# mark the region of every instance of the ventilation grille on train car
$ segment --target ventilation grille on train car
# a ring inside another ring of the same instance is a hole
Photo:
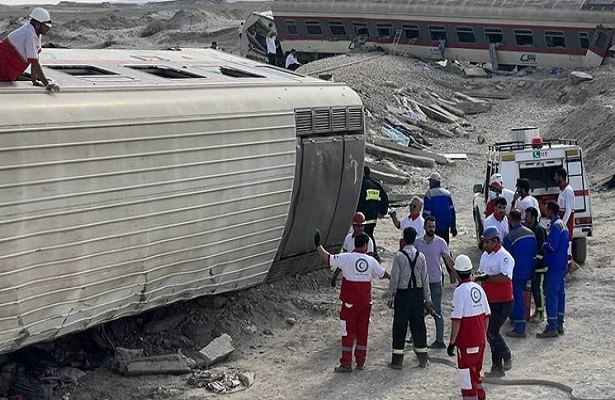
[[[363,109],[360,107],[351,107],[349,108],[313,109],[303,109],[295,111],[295,116],[296,130],[297,134],[308,134],[330,132],[363,130]]]

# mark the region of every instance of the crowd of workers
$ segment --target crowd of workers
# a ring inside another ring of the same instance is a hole
[[[543,321],[546,302],[547,326],[535,337],[550,338],[564,334],[565,294],[564,282],[568,268],[568,255],[572,233],[573,203],[565,169],[557,169],[555,178],[560,188],[559,201],[543,204],[544,215],[550,221],[548,232],[539,222],[541,211],[538,201],[531,195],[529,181],[519,178],[515,192],[504,189],[501,175],[496,174],[490,178],[489,197],[481,242],[482,253],[477,270],[468,256],[460,254],[454,261],[449,248],[449,235],[457,236],[455,208],[450,192],[441,187],[441,176],[436,171],[429,176],[429,188],[423,197],[415,196],[410,201],[408,216],[400,220],[394,211],[388,212],[393,223],[401,232],[399,249],[394,256],[390,274],[381,265],[373,232],[378,219],[384,217],[389,207],[387,193],[379,182],[371,177],[369,168],[365,167],[358,208],[352,222],[352,232],[347,236],[341,254],[331,255],[320,245],[320,231],[315,232],[314,243],[319,253],[334,272],[331,283],[335,287],[338,274],[342,274],[340,324],[342,339],[342,356],[335,372],[349,372],[353,370],[352,355],[354,350],[356,369],[365,369],[369,319],[372,304],[371,281],[374,276],[389,279],[387,305],[393,309],[391,368],[402,369],[408,327],[420,368],[429,365],[428,349],[445,349],[450,356],[456,356],[463,399],[485,399],[486,395],[481,383],[481,374],[485,345],[489,343],[492,358],[491,369],[484,376],[501,377],[512,367],[513,355],[500,331],[508,319],[513,326],[505,336],[525,338],[528,313],[527,291],[530,281],[536,308],[529,321],[538,323]],[[446,266],[452,284],[458,282],[453,294],[449,345],[444,342],[444,319],[442,313],[443,272],[442,263]],[[428,346],[425,317],[428,313],[435,317],[436,339]]]

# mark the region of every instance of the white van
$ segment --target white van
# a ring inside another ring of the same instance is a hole
[[[567,170],[569,182],[575,191],[574,227],[572,251],[573,259],[578,263],[583,263],[586,258],[586,237],[592,235],[592,219],[589,187],[585,172],[582,149],[578,145],[576,140],[542,140],[539,135],[538,129],[534,127],[512,129],[511,134],[513,140],[506,142],[499,142],[489,146],[487,157],[485,179],[483,184],[474,185],[474,194],[473,210],[477,240],[480,241],[480,236],[483,230],[484,213],[488,197],[488,185],[490,176],[495,173],[499,173],[503,176],[504,187],[514,190],[518,178],[527,178],[531,181],[532,194],[539,202],[542,216],[546,204],[550,201],[556,201],[560,190],[554,179],[555,171],[562,167]],[[541,221],[546,225],[547,221]]]

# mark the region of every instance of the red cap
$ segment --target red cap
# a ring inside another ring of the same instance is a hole
[[[502,184],[498,181],[497,180],[492,182],[489,185],[489,187],[497,189],[501,191],[503,189]]]

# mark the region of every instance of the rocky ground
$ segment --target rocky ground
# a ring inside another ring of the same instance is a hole
[[[381,298],[387,281],[375,282],[375,303],[372,315],[367,370],[344,375],[333,374],[332,369],[338,362],[340,346],[337,318],[338,290],[328,286],[329,271],[321,271],[239,292],[175,304],[146,314],[109,323],[104,327],[37,346],[8,356],[15,361],[33,360],[32,365],[40,365],[40,359],[46,357],[61,365],[71,365],[85,372],[76,385],[65,385],[54,394],[54,399],[100,400],[191,399],[211,398],[218,395],[188,384],[189,375],[157,375],[145,377],[124,377],[110,370],[114,348],[143,349],[145,355],[176,354],[180,349],[184,355],[197,359],[197,351],[223,332],[232,336],[236,351],[216,368],[229,372],[240,371],[255,373],[255,382],[250,388],[230,395],[235,399],[396,399],[400,398],[459,399],[455,369],[436,363],[420,370],[409,351],[404,371],[393,371],[385,368],[390,356],[392,314]],[[368,114],[369,129],[378,131],[387,105],[396,105],[399,88],[419,102],[427,91],[446,96],[458,91],[508,94],[510,99],[493,100],[491,112],[468,117],[468,125],[453,139],[428,138],[437,153],[467,153],[467,159],[437,168],[443,177],[443,184],[452,192],[458,215],[459,235],[450,242],[454,255],[465,253],[478,262],[472,217],[472,185],[484,180],[484,155],[490,142],[507,140],[510,127],[537,126],[545,137],[577,138],[584,147],[591,187],[595,235],[589,240],[588,259],[568,285],[566,335],[552,340],[537,340],[532,335],[544,326],[529,325],[529,338],[507,340],[516,358],[508,377],[550,379],[572,385],[579,397],[606,398],[615,396],[615,382],[612,372],[615,323],[611,317],[615,311],[615,248],[609,244],[615,232],[612,192],[597,190],[613,173],[615,124],[613,116],[615,70],[608,66],[590,72],[594,80],[578,83],[571,79],[567,70],[542,70],[470,80],[454,65],[443,68],[434,63],[391,56],[385,56],[328,71],[335,81],[345,82],[362,95]],[[81,12],[68,17],[58,8],[59,30],[51,42],[78,47],[100,46],[100,26],[121,21],[124,28],[111,30],[112,46],[208,45],[211,37],[234,40],[239,11],[227,11],[236,5],[166,4],[159,6],[108,6],[112,11]],[[486,385],[490,399],[567,399],[565,394],[549,388]],[[219,17],[210,24],[221,24],[222,17],[229,21],[228,32],[196,33],[192,29],[170,28],[172,20],[201,15],[208,21],[214,13]],[[399,234],[387,218],[377,225],[376,234],[386,268],[390,268]],[[411,175],[408,185],[390,187],[392,192],[423,193],[427,188],[426,176],[433,170],[394,162],[395,166]],[[319,61],[302,67],[299,73],[312,74],[375,55],[358,54]],[[146,37],[143,33],[154,18],[164,22],[165,28]],[[452,286],[445,285],[444,316],[449,315]],[[8,23],[3,8],[0,31],[7,31],[13,22]],[[429,340],[433,340],[433,320],[427,319]],[[11,15],[24,14],[22,9],[10,8]],[[433,351],[432,356],[447,357],[443,351]],[[441,128],[455,128],[441,123]]]

